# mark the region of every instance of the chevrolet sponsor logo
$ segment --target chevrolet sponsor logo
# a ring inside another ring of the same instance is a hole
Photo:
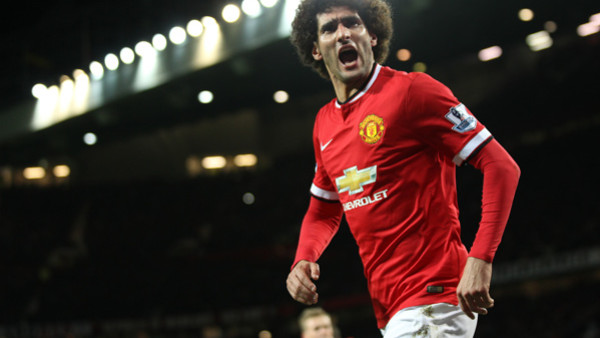
[[[348,211],[354,209],[372,204],[387,198],[388,196],[388,188],[383,190],[375,193],[371,196],[368,196],[351,201],[343,204],[344,211]]]
[[[336,183],[339,193],[348,191],[349,195],[352,195],[358,193],[365,191],[364,190],[363,186],[369,184],[376,182],[377,172],[377,165],[358,170],[356,166],[349,168],[344,170],[344,175],[336,178]]]

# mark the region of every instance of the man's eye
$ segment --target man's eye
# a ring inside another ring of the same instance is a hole
[[[321,30],[322,32],[327,33],[333,32],[336,29],[332,26],[327,25],[329,26],[323,26]]]

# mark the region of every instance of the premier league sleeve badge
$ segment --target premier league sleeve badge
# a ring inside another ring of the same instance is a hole
[[[470,131],[475,129],[477,125],[477,121],[474,116],[470,115],[465,107],[462,103],[454,107],[451,107],[449,112],[445,116],[446,119],[450,121],[453,125],[452,130],[462,133]]]

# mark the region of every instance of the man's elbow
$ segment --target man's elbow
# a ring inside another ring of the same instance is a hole
[[[518,182],[520,178],[521,174],[521,170],[519,166],[512,158],[508,158],[508,159],[504,161],[496,162],[497,165],[499,170],[504,173],[503,177],[510,178],[516,182]]]

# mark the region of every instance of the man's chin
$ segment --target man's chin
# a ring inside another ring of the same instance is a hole
[[[368,74],[369,73],[357,66],[349,69],[340,69],[339,76],[340,80],[345,83],[352,82],[357,80],[368,76]]]

